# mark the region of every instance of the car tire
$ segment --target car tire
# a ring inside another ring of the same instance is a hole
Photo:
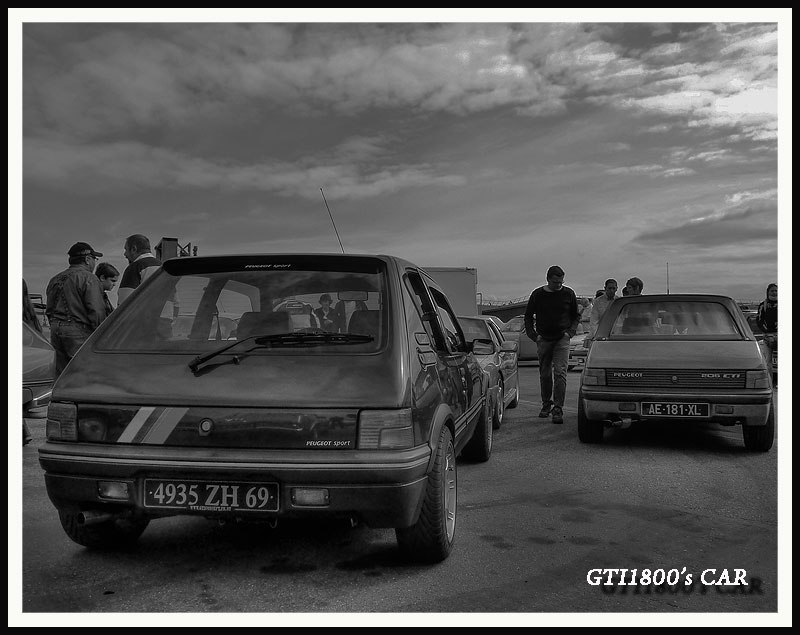
[[[491,453],[493,442],[494,417],[495,409],[491,403],[484,404],[482,413],[471,438],[465,446],[462,452],[464,457],[471,461],[480,462],[485,462],[489,460]]]
[[[756,452],[767,452],[773,447],[775,428],[774,407],[770,406],[769,414],[765,426],[753,426],[743,425],[743,438],[746,449]]]
[[[149,524],[149,519],[117,518],[94,524],[87,525],[80,522],[78,513],[59,510],[59,517],[62,527],[69,538],[80,545],[90,548],[110,550],[111,549],[125,549],[133,546]]]
[[[449,428],[443,425],[435,454],[433,468],[428,476],[427,485],[419,517],[416,523],[409,527],[395,529],[398,545],[402,553],[411,560],[428,563],[440,562],[447,558],[454,544],[457,513],[457,474],[455,448],[453,438]]]
[[[500,429],[502,422],[505,408],[504,401],[504,387],[501,381],[498,387],[498,391],[495,403],[495,411],[492,424],[494,430]]]
[[[586,417],[583,405],[583,399],[581,393],[578,396],[578,410],[577,414],[578,426],[578,432],[579,440],[583,443],[601,443],[604,433],[604,423],[601,421],[591,421]]]

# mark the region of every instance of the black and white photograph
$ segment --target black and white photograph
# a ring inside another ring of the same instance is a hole
[[[791,307],[792,9],[435,9],[9,8],[9,231],[8,626],[792,626],[791,357],[778,361],[778,280]],[[10,313],[23,278],[22,340]],[[22,448],[9,425],[22,405]]]

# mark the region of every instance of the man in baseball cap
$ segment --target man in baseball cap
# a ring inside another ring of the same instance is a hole
[[[87,242],[77,242],[69,249],[68,254],[71,258],[90,256],[97,258],[102,257],[103,254],[94,250]]]
[[[56,352],[56,374],[59,375],[66,365],[89,336],[106,317],[106,312],[103,288],[97,276],[93,274],[97,261],[103,254],[94,250],[87,242],[77,242],[69,250],[69,267],[52,278],[47,286],[46,295],[46,313],[51,329],[51,342]]]

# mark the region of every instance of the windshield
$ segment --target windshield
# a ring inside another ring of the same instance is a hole
[[[340,337],[307,338],[308,346],[296,347],[297,338],[275,338],[270,346],[257,349],[252,354],[315,354],[335,352],[372,352],[381,347],[386,338],[387,309],[384,266],[381,261],[363,258],[358,260],[359,266],[331,267],[329,262],[317,265],[312,258],[282,257],[279,263],[270,263],[260,256],[257,265],[247,264],[240,258],[225,268],[210,259],[200,262],[193,269],[191,261],[160,269],[149,283],[111,315],[109,325],[96,344],[97,350],[206,353],[247,338],[281,335],[348,334],[369,336],[365,342],[355,344]]]
[[[619,313],[611,326],[609,337],[613,339],[640,338],[651,338],[738,339],[743,337],[731,313],[723,304],[715,302],[681,301],[669,301],[671,302],[637,303],[626,304]]]
[[[484,320],[476,318],[460,317],[458,319],[463,331],[466,340],[470,342],[479,339],[492,340],[489,330],[489,326]]]

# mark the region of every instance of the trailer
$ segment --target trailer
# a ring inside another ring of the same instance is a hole
[[[465,267],[423,267],[424,270],[442,287],[455,313],[460,316],[472,316],[480,314],[477,298],[477,268]]]

